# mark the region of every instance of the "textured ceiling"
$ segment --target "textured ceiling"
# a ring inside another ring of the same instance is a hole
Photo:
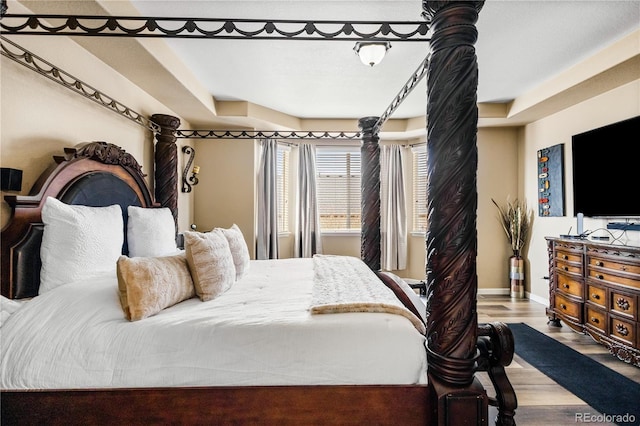
[[[355,41],[144,39],[77,37],[75,41],[165,104],[168,108],[195,126],[233,126],[298,129],[317,125],[313,118],[345,118],[339,129],[354,130],[356,118],[381,115],[424,59],[429,49],[428,42],[395,41],[382,63],[372,68],[362,65],[353,50]],[[479,36],[476,46],[479,68],[478,100],[481,104],[483,125],[520,125],[561,109],[640,77],[640,0],[622,1],[560,1],[486,0],[477,24]],[[335,0],[331,1],[297,0],[228,1],[210,0],[75,0],[67,1],[17,0],[36,14],[129,15],[231,19],[274,19],[394,22],[421,21],[421,1]],[[417,118],[405,130],[424,129],[426,82],[422,81],[402,103],[391,118]],[[214,103],[213,99],[248,101],[243,112],[230,103]],[[9,2],[9,13],[21,10],[14,2]],[[575,66],[569,81],[565,72]],[[262,107],[287,114],[273,114]],[[39,52],[51,60],[49,52]],[[403,132],[397,127],[388,131]]]
[[[244,100],[301,118],[354,118],[382,113],[416,69],[429,50],[426,42],[395,42],[382,63],[372,68],[362,65],[353,51],[354,42],[340,41],[180,40],[165,40],[217,100]],[[476,46],[479,65],[478,102],[500,102],[509,101],[590,56],[640,27],[640,1],[509,1],[487,0],[477,23],[479,38]],[[142,16],[173,16],[218,18],[368,20],[384,22],[393,21],[420,21],[421,1],[323,1],[170,1],[132,0]],[[424,80],[396,111],[394,118],[424,116],[426,84]]]

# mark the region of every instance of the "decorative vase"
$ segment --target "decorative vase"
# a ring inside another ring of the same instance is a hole
[[[510,295],[512,299],[520,299],[524,297],[525,278],[524,269],[524,261],[522,257],[518,255],[514,255],[509,258]]]

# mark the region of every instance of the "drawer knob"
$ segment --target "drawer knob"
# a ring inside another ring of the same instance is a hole
[[[600,295],[595,293],[591,295],[592,299],[598,300],[600,299]]]
[[[567,260],[568,260],[568,256],[567,255],[563,255],[562,258],[562,259]]]
[[[600,280],[604,279],[604,276],[602,274],[598,274],[597,276],[596,274],[596,278],[600,279]]]
[[[591,321],[594,323],[598,324],[600,322],[598,318],[594,317],[591,317]]]
[[[566,305],[561,303],[560,305],[561,309],[565,310],[567,309]]]
[[[571,288],[570,287],[568,284],[564,283],[563,284],[563,288],[567,289]]]
[[[627,327],[622,324],[616,324],[616,329],[617,333],[623,336],[627,336],[629,333],[629,331]]]
[[[569,271],[569,270],[568,266],[564,266],[563,268],[565,271]]]
[[[596,261],[595,264],[597,266],[604,266],[603,262],[599,261]]]
[[[627,311],[625,310],[629,310],[630,306],[630,305],[629,301],[621,297],[616,300],[616,305],[621,309]]]

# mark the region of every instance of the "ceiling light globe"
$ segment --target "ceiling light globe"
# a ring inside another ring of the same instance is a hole
[[[389,42],[358,42],[354,48],[360,59],[363,64],[373,67],[381,62],[385,56],[386,52],[391,46]]]

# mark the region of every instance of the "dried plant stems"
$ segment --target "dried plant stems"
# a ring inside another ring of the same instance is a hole
[[[520,256],[521,252],[527,241],[530,229],[531,214],[525,203],[517,200],[513,201],[507,201],[506,206],[499,206],[493,198],[492,201],[498,209],[499,213],[499,219],[503,229],[510,243],[514,256]]]

